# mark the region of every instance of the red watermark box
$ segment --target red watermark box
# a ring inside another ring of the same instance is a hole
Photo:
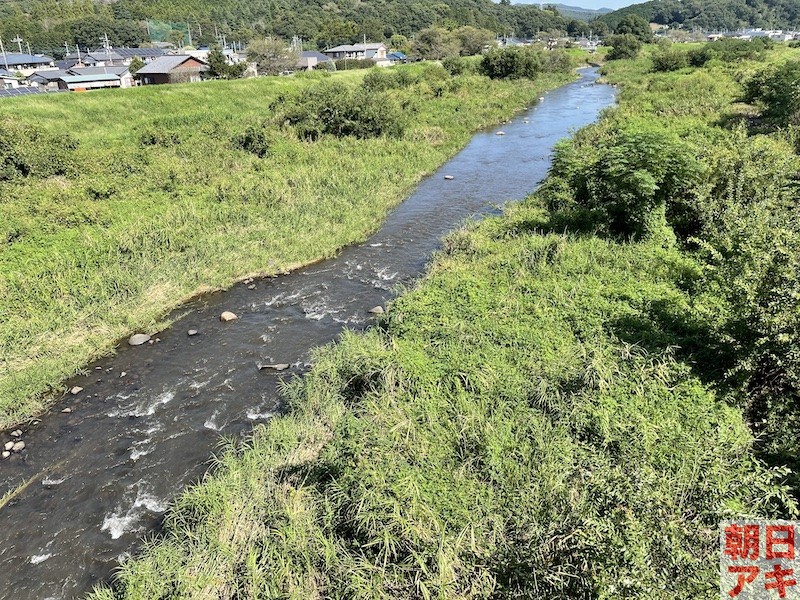
[[[723,521],[720,525],[720,597],[724,599],[751,600],[800,599],[800,548],[796,548],[796,543],[800,544],[800,521],[791,521],[751,519],[749,520]]]

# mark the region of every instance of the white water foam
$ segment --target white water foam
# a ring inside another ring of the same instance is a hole
[[[52,557],[53,556],[53,553],[34,555],[30,557],[30,563],[34,565],[38,564]]]
[[[258,408],[254,408],[249,410],[246,415],[248,420],[252,421],[256,421],[267,420],[275,416],[277,414],[273,411],[257,412]]]
[[[211,430],[215,431],[219,431],[222,429],[222,425],[218,424],[216,420],[219,415],[219,411],[215,411],[210,418],[206,419],[204,423],[204,427]]]
[[[136,498],[133,504],[128,510],[123,512],[121,508],[114,512],[105,516],[103,523],[101,527],[101,531],[108,531],[112,539],[117,539],[127,532],[133,530],[142,517],[146,512],[157,513],[164,513],[168,507],[167,501],[158,498],[146,492],[139,490]]]
[[[67,477],[57,478],[46,477],[42,480],[41,484],[45,486],[54,486],[59,485],[65,481],[66,481]]]
[[[112,418],[129,417],[135,417],[152,416],[156,411],[158,407],[166,404],[175,398],[175,391],[167,391],[157,396],[153,399],[148,399],[142,402],[137,403],[133,405],[109,412],[108,416]]]

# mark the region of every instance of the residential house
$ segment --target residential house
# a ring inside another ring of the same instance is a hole
[[[17,88],[19,86],[19,82],[15,75],[8,71],[4,69],[0,68],[0,90]]]
[[[340,45],[326,50],[322,53],[334,60],[348,59],[359,60],[367,60],[382,61],[386,59],[387,51],[387,47],[381,43],[368,43],[364,44]]]
[[[302,51],[297,63],[298,68],[302,70],[312,70],[319,65],[333,63],[333,59],[326,55],[315,51]]]
[[[102,66],[100,67],[74,67],[64,70],[37,71],[27,78],[28,84],[34,87],[42,87],[48,90],[62,89],[73,90],[79,89],[118,88],[126,88],[133,87],[135,81],[126,66]],[[73,79],[77,77],[82,79]]]
[[[387,60],[392,64],[402,64],[407,63],[409,59],[404,53],[398,51],[394,51],[386,55]]]
[[[208,70],[208,65],[203,61],[192,56],[184,55],[170,55],[157,58],[137,71],[135,76],[143,85],[162,84],[200,81],[204,72]]]
[[[121,80],[119,76],[111,73],[105,74],[100,73],[92,75],[67,75],[63,76],[58,79],[58,88],[62,90],[76,91],[80,92],[93,89],[116,88],[121,87]]]
[[[70,75],[69,70],[53,69],[47,70],[40,70],[32,73],[25,79],[30,87],[40,87],[51,90],[59,88],[58,81],[61,77]]]
[[[78,61],[72,66],[122,66],[124,63],[124,58],[115,49],[102,49],[84,52],[71,53],[65,57],[65,61]],[[129,58],[128,64],[131,62]]]
[[[39,69],[56,68],[52,57],[41,55],[34,55],[23,53],[6,53],[0,54],[0,67],[10,72],[21,72],[25,77]]]

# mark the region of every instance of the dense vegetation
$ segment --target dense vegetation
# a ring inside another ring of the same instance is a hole
[[[631,15],[636,15],[649,22],[690,29],[696,27],[706,30],[736,30],[741,28],[788,29],[800,29],[800,4],[795,0],[653,0],[646,2],[632,5],[602,16],[598,20],[607,24],[613,30],[622,20]]]
[[[318,351],[312,372],[286,387],[289,413],[260,428],[247,446],[227,449],[213,475],[180,497],[166,520],[166,536],[121,570],[117,589],[98,591],[93,598],[227,597],[468,598],[513,597],[576,598],[718,598],[718,521],[739,515],[795,517],[798,509],[784,484],[786,458],[798,456],[795,424],[800,422],[800,225],[798,214],[800,159],[793,119],[760,121],[755,110],[768,111],[779,82],[797,85],[794,58],[782,51],[771,68],[755,63],[713,61],[705,67],[654,73],[650,58],[608,63],[607,78],[623,84],[620,107],[558,146],[549,178],[535,195],[499,216],[449,235],[425,280],[397,300],[377,328]],[[750,92],[755,108],[735,103]],[[740,81],[756,79],[746,91]]]
[[[556,12],[525,5],[500,5],[487,0],[447,0],[440,2],[429,0],[410,3],[393,0],[377,0],[365,3],[356,3],[337,0],[322,5],[308,0],[198,0],[177,2],[173,0],[118,0],[109,3],[84,0],[61,2],[54,0],[6,0],[0,4],[0,36],[6,41],[19,34],[35,51],[57,53],[64,51],[64,42],[95,48],[106,33],[114,46],[135,45],[149,40],[146,21],[150,20],[151,32],[158,26],[152,20],[166,23],[167,32],[171,23],[180,22],[174,29],[184,33],[184,42],[188,42],[186,25],[192,28],[192,40],[195,45],[216,43],[215,32],[226,35],[229,41],[246,42],[258,36],[277,36],[289,41],[294,36],[302,37],[310,46],[322,47],[361,41],[365,35],[371,41],[391,41],[397,48],[419,31],[434,26],[450,30],[463,26],[471,26],[502,35],[534,36],[538,31],[565,30],[568,22]]]
[[[0,429],[41,411],[44,391],[60,392],[60,382],[94,359],[111,351],[115,342],[135,329],[157,330],[164,313],[198,291],[222,287],[253,273],[272,273],[327,256],[374,231],[388,210],[420,179],[461,147],[475,129],[507,117],[546,89],[573,76],[568,72],[542,74],[538,80],[509,83],[471,74],[454,77],[438,64],[394,68],[379,74],[368,71],[155,87],[85,94],[9,99],[0,104],[0,345]]]

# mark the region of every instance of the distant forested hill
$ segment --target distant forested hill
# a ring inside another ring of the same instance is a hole
[[[555,7],[562,16],[568,20],[573,19],[588,21],[596,18],[602,15],[613,12],[612,9],[603,8],[596,10],[556,3],[545,3],[543,4]],[[540,4],[540,0],[511,0],[516,4]]]
[[[320,47],[328,45],[361,40],[365,34],[369,40],[390,40],[393,35],[410,36],[422,29],[432,26],[455,27],[467,25],[488,29],[500,34],[514,34],[518,36],[533,36],[539,31],[566,29],[567,21],[555,11],[528,5],[495,4],[489,0],[118,0],[110,2],[96,2],[92,0],[0,0],[0,35],[9,47],[9,39],[19,35],[37,52],[54,52],[64,48],[64,43],[97,46],[103,34],[108,34],[113,45],[134,45],[148,40],[147,19],[181,23],[176,29],[191,27],[193,44],[214,42],[215,31],[225,34],[228,40],[247,40],[257,35],[274,35],[289,39],[298,36]]]
[[[612,30],[625,17],[632,14],[640,16],[651,22],[667,25],[679,25],[685,28],[699,27],[706,30],[734,30],[742,28],[763,28],[800,29],[800,0],[654,0],[621,9],[600,17]]]

